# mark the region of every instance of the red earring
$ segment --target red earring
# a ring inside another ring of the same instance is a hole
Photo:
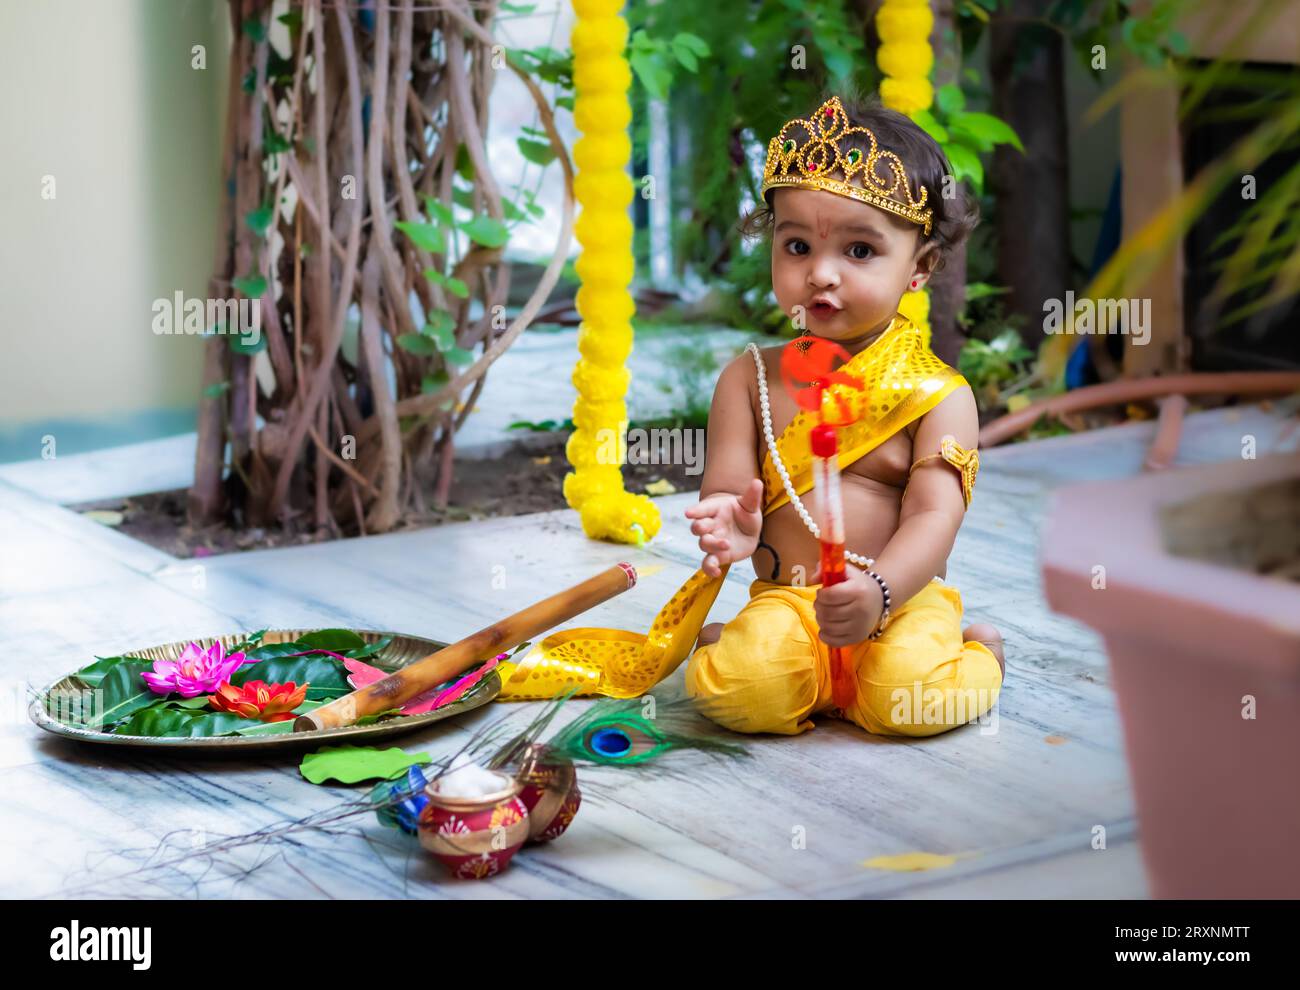
[[[918,285],[918,281],[913,279],[911,283],[911,287],[914,291],[916,289]]]

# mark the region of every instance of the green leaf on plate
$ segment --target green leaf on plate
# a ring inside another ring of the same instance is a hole
[[[101,658],[97,657],[95,662],[77,671],[74,675],[91,687],[97,687],[108,673],[120,664],[129,660],[141,662],[140,658],[132,658],[124,656],[112,656],[114,657]]]
[[[345,651],[340,651],[350,658],[361,659],[375,655],[379,653],[391,643],[392,639],[392,635],[387,635],[372,643],[367,644],[362,647]]]
[[[288,719],[275,722],[265,722],[245,720],[248,724],[235,730],[234,734],[240,736],[262,736],[288,734],[292,733],[294,720]]]
[[[139,711],[128,721],[114,730],[114,734],[160,737],[198,738],[234,734],[253,721],[233,713],[221,712],[197,713],[181,709],[158,707]]]
[[[240,643],[232,647],[227,653],[246,652],[260,645],[264,637],[268,630],[264,628],[253,633]]]
[[[431,763],[431,757],[426,753],[409,754],[396,747],[383,750],[371,747],[338,746],[327,747],[305,756],[300,766],[301,775],[311,783],[319,784],[331,779],[346,783],[357,783],[370,780],[386,780],[404,772],[408,767]]]
[[[303,652],[303,647],[296,642],[284,643],[260,644],[248,649],[243,650],[246,658],[246,666],[251,663],[284,657]]]
[[[306,699],[315,701],[330,700],[350,693],[353,689],[347,681],[347,672],[340,661],[328,656],[319,655],[303,657],[282,657],[244,665],[230,677],[230,682],[236,686],[242,686],[252,680],[260,680],[269,684],[292,682],[297,685],[308,684]]]
[[[161,700],[163,696],[152,691],[140,675],[144,671],[153,669],[153,662],[138,660],[126,660],[109,670],[97,687],[102,693],[100,702],[92,712],[89,722],[105,727],[129,717]]]
[[[394,708],[381,712],[365,716],[358,718],[354,724],[360,726],[373,724],[383,719],[391,718],[395,716],[404,718],[408,716],[400,716],[400,709]]]
[[[170,697],[160,703],[155,707],[164,708],[174,708],[190,710],[206,710],[209,706],[209,695],[203,694],[192,698]]]
[[[367,644],[363,637],[350,629],[334,628],[315,631],[299,637],[297,642],[308,648],[319,648],[341,653],[351,650],[364,648]]]

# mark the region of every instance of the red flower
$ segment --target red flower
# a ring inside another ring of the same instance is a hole
[[[277,722],[295,718],[292,710],[303,702],[309,684],[295,685],[293,681],[281,684],[268,684],[259,680],[251,680],[239,688],[228,682],[221,684],[216,693],[208,698],[210,706],[215,709],[266,722]]]

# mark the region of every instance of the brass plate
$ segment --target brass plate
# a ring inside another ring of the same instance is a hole
[[[54,734],[83,742],[150,749],[239,754],[339,744],[356,744],[420,729],[485,705],[498,695],[502,686],[496,671],[491,672],[462,698],[431,713],[390,719],[365,725],[264,736],[163,737],[123,735],[93,730],[65,722],[50,710],[48,702],[53,693],[88,691],[87,685],[72,672],[41,690],[29,707],[29,715],[39,727]],[[409,635],[352,629],[369,644],[389,634],[393,640],[378,654],[364,661],[390,673],[445,647],[446,643]],[[176,659],[191,640],[183,640],[137,650],[125,650],[121,655],[149,660]],[[267,630],[262,644],[290,642],[316,629]],[[218,640],[226,650],[246,640],[248,633],[237,633],[214,637],[203,637],[192,640],[205,648]]]

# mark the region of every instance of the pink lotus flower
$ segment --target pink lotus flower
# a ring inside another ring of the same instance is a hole
[[[153,671],[142,672],[141,676],[153,692],[164,695],[176,692],[186,699],[215,692],[247,660],[243,652],[226,655],[220,641],[205,650],[192,641],[177,660],[156,660]]]

